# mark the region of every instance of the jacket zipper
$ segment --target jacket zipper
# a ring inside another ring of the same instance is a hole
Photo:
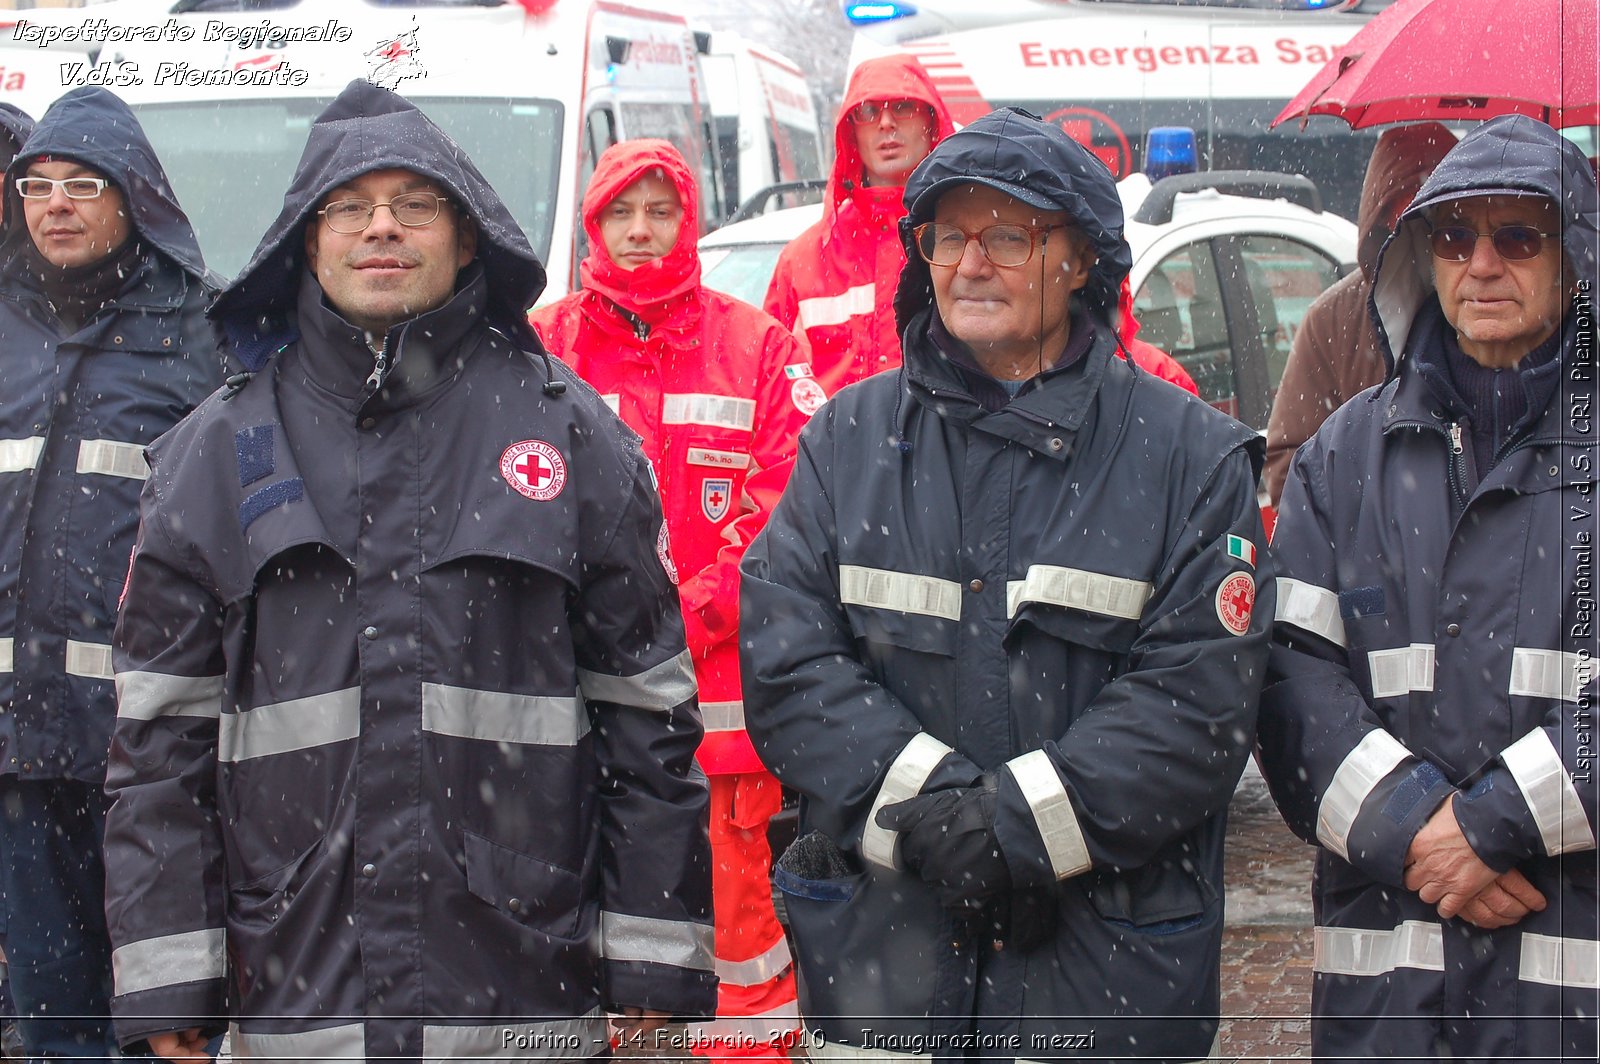
[[[1459,422],[1452,422],[1449,427],[1450,455],[1448,466],[1448,477],[1457,499],[1460,508],[1464,509],[1469,501],[1465,485],[1464,473],[1461,468],[1464,447],[1462,442],[1463,432]]]

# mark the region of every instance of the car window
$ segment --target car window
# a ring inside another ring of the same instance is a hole
[[[1200,241],[1186,245],[1169,255],[1146,277],[1135,297],[1135,312],[1140,325],[1139,338],[1169,352],[1193,377],[1204,400],[1227,413],[1237,416],[1238,405],[1235,389],[1232,353],[1214,256],[1209,243]]]
[[[776,242],[737,245],[702,252],[702,283],[706,286],[733,296],[758,307],[762,305],[771,277],[784,244]]]
[[[1263,348],[1266,354],[1270,394],[1276,393],[1295,336],[1312,301],[1338,278],[1337,263],[1320,251],[1298,241],[1282,237],[1252,234],[1237,238],[1248,286],[1256,307]]]

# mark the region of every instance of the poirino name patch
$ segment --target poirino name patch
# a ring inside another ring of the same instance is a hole
[[[526,440],[511,445],[503,452],[499,467],[502,476],[512,488],[527,498],[539,501],[549,501],[559,495],[568,479],[565,460],[557,449],[547,443],[537,440]]]
[[[1256,587],[1252,576],[1244,572],[1234,572],[1224,579],[1217,591],[1215,600],[1216,612],[1223,626],[1234,635],[1243,636],[1249,629],[1256,593]]]

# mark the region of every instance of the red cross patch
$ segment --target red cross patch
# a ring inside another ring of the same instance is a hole
[[[1235,572],[1226,578],[1219,587],[1215,601],[1217,614],[1225,628],[1234,635],[1243,636],[1249,629],[1256,593],[1255,583],[1250,574],[1242,572]]]
[[[713,522],[718,522],[728,513],[732,483],[730,478],[708,478],[703,482],[702,497],[702,510],[707,519]]]
[[[827,401],[826,392],[816,380],[808,377],[795,380],[791,387],[791,399],[797,409],[806,416],[811,416]]]
[[[656,545],[656,550],[659,560],[671,583],[675,585],[679,584],[679,577],[677,569],[671,557],[669,535],[666,523],[664,519],[659,529]]]
[[[499,466],[502,477],[518,492],[528,498],[538,501],[549,501],[559,495],[567,480],[566,464],[558,450],[543,441],[525,440],[512,445],[503,452]]]

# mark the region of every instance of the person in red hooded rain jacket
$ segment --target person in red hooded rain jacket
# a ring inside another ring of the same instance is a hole
[[[696,242],[697,190],[690,168],[676,148],[664,140],[642,139],[615,144],[602,154],[582,203],[582,220],[592,249],[580,266],[581,290],[530,315],[545,343],[598,391],[642,440],[658,477],[665,517],[662,545],[676,569],[689,647],[694,658],[706,734],[697,757],[710,779],[716,962],[720,983],[717,1020],[691,1030],[692,1049],[715,1057],[781,1055],[799,1029],[790,954],[772,906],[767,822],[780,807],[781,789],[759,760],[745,732],[737,650],[739,563],[746,547],[764,525],[791,472],[799,431],[826,397],[800,344],[788,330],[759,309],[703,286]]]
[[[864,61],[852,74],[836,122],[836,153],[821,220],[792,241],[781,254],[764,301],[766,310],[808,342],[817,379],[830,397],[845,386],[900,364],[901,358],[891,301],[905,260],[897,225],[906,212],[901,195],[907,178],[938,142],[954,131],[949,112],[920,63],[909,55],[892,55]]]

